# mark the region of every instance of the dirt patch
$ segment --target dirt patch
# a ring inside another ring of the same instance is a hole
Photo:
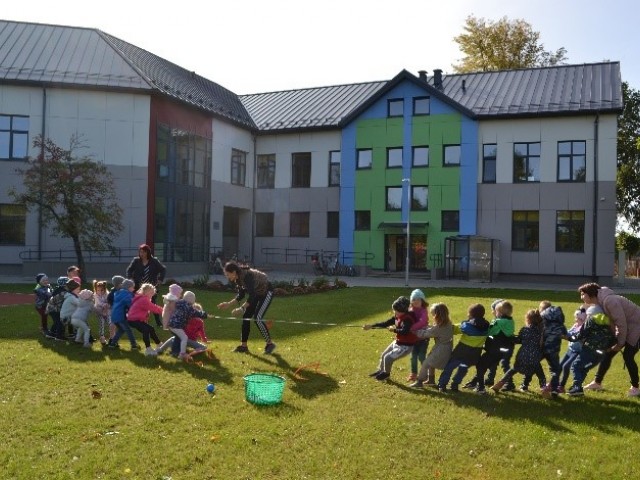
[[[18,293],[4,292],[0,292],[0,306],[22,305],[33,304],[35,299],[33,294]]]

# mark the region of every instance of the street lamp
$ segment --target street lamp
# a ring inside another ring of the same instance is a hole
[[[405,272],[405,285],[409,287],[409,273],[410,251],[410,222],[411,200],[411,178],[403,178],[401,183],[407,183],[407,207],[406,230],[406,249]]]

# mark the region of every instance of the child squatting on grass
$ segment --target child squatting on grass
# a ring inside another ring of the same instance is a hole
[[[384,381],[389,378],[392,366],[395,361],[411,353],[415,344],[418,340],[416,334],[412,332],[411,327],[416,323],[416,319],[413,313],[409,311],[410,301],[407,297],[401,296],[393,302],[392,307],[394,312],[394,316],[383,322],[362,325],[364,330],[385,328],[396,335],[395,339],[381,354],[379,365],[377,370],[369,375],[379,381]]]

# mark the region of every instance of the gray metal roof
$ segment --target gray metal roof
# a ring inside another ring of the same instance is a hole
[[[237,124],[254,129],[255,125],[236,94],[213,82],[142,49],[96,29],[8,21],[0,20],[0,83],[49,85],[115,89],[140,90],[150,93],[159,93],[174,98]]]

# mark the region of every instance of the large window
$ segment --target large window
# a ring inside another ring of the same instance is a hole
[[[371,218],[370,211],[357,210],[355,213],[355,230],[363,231],[364,230],[370,230],[371,226]]]
[[[275,171],[276,167],[275,160],[275,154],[257,155],[257,188],[271,189],[275,188]]]
[[[427,167],[429,164],[429,146],[413,146],[412,165],[414,167]]]
[[[386,211],[396,211],[401,210],[402,204],[402,187],[386,187]]]
[[[497,144],[483,144],[483,177],[482,179],[483,183],[496,183],[496,172],[497,150]]]
[[[444,166],[459,166],[461,161],[461,149],[460,145],[444,145],[443,150]]]
[[[402,117],[404,113],[404,99],[392,99],[388,101],[388,117]]]
[[[303,152],[301,153],[292,153],[292,188],[310,188],[311,168],[311,152]]]
[[[256,213],[255,219],[256,221],[256,237],[273,237],[274,233],[274,213]]]
[[[290,212],[290,237],[309,237],[309,220],[310,216],[309,212]]]
[[[403,151],[402,147],[394,147],[390,148],[387,148],[387,168],[402,168],[402,155]]]
[[[562,141],[558,143],[558,182],[586,182],[586,141]]]
[[[370,169],[372,165],[372,149],[357,149],[357,164],[356,169]]]
[[[512,250],[521,251],[538,251],[539,247],[539,211],[512,211]]]
[[[240,151],[241,150],[232,149],[231,166],[231,183],[235,185],[245,186],[246,178],[246,152]]]
[[[335,211],[328,211],[327,214],[327,238],[339,238],[339,212]]]
[[[330,151],[329,156],[329,186],[340,186],[341,157],[341,151]]]
[[[441,232],[457,232],[459,229],[459,210],[451,211],[443,210],[441,213]]]
[[[25,205],[12,204],[0,204],[0,245],[25,245],[26,211]]]
[[[584,252],[585,215],[585,211],[557,211],[556,218],[556,251],[561,252]]]
[[[413,211],[428,210],[428,186],[412,186],[411,199],[411,210]]]
[[[515,183],[530,182],[540,182],[540,151],[541,149],[539,141],[533,143],[514,143],[514,175],[513,180]]]
[[[417,97],[413,99],[413,116],[424,115],[430,115],[430,97]]]
[[[0,115],[0,160],[24,160],[28,155],[28,148],[29,142],[28,138],[29,128],[29,117],[25,116],[7,115]]]

